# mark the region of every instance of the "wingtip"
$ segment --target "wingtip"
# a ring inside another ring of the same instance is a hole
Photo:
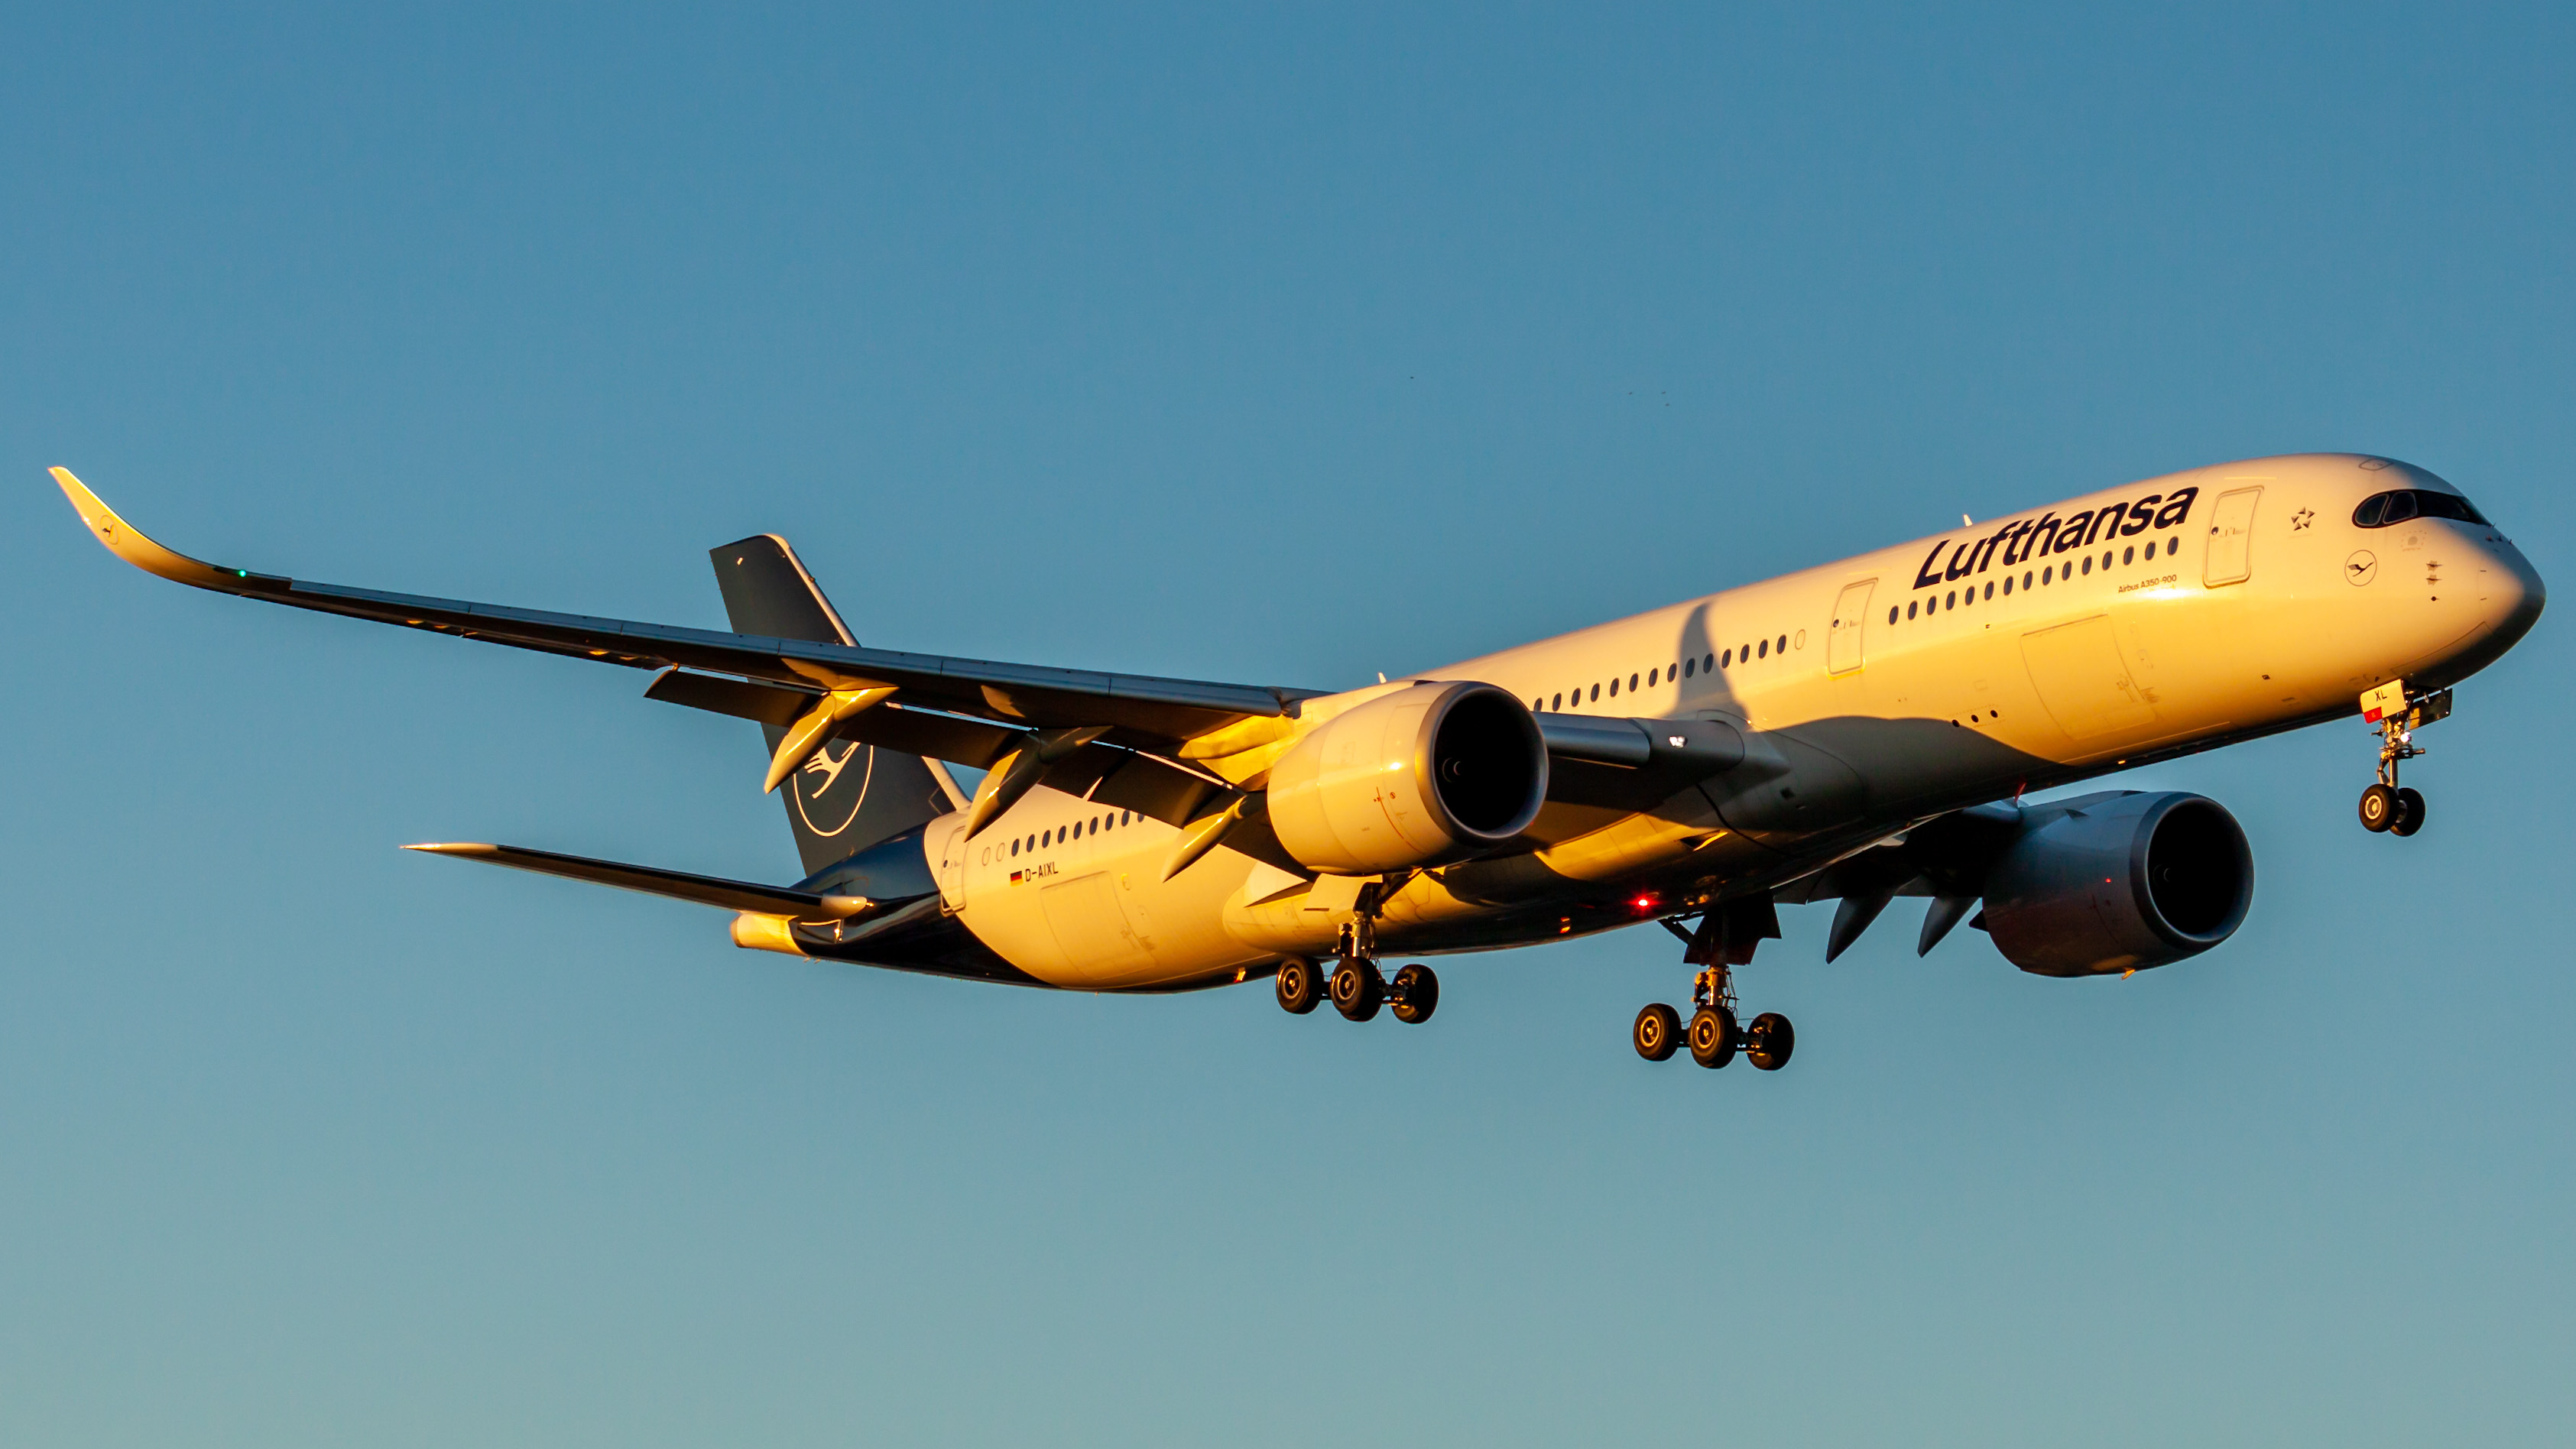
[[[496,851],[497,847],[489,843],[471,842],[435,842],[407,844],[400,847],[405,850],[450,855],[468,855],[487,854]]]
[[[253,577],[247,571],[221,568],[170,550],[131,526],[65,467],[55,466],[48,470],[86,527],[115,556],[147,572],[177,582],[229,592],[243,592],[242,584]]]

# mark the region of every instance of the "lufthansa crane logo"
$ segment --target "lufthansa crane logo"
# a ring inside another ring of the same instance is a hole
[[[806,761],[794,778],[794,804],[800,819],[814,835],[830,838],[849,828],[864,803],[873,768],[873,748],[853,741],[842,743],[836,755],[829,744]]]

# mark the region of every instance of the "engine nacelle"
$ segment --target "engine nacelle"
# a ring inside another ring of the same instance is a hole
[[[2214,801],[2194,794],[2130,792],[2065,803],[2076,807],[2020,836],[1990,868],[1985,881],[1984,923],[2001,954],[2027,973],[2066,977],[2146,969],[2187,958],[2225,941],[2242,922],[2250,905],[2253,875],[2251,849],[2234,817]]]
[[[1371,699],[1323,723],[1284,753],[1269,771],[1266,813],[1287,853],[1311,869],[1339,875],[1372,875],[1452,862],[1482,853],[1519,835],[1533,821],[1546,797],[1549,758],[1537,723],[1520,699],[1488,683],[1421,684]]]

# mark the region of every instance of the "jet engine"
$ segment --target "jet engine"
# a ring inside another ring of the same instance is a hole
[[[1533,821],[1546,797],[1549,758],[1537,723],[1520,699],[1488,683],[1454,682],[1417,685],[1371,699],[1325,722],[1297,742],[1270,768],[1267,789],[1267,817],[1286,852],[1311,869],[1339,875],[1371,875],[1452,862],[1482,853],[1514,838]]]
[[[2187,793],[2123,793],[2064,803],[2074,807],[2020,835],[1987,870],[1983,923],[2002,954],[2027,973],[2068,977],[2150,968],[2189,957],[2225,941],[2244,920],[2252,896],[2252,855],[2244,833],[2230,813],[2211,799]]]

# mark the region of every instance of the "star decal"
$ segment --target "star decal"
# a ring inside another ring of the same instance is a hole
[[[2307,529],[2315,516],[2312,509],[2302,508],[2292,517],[2292,525],[2295,532]]]

